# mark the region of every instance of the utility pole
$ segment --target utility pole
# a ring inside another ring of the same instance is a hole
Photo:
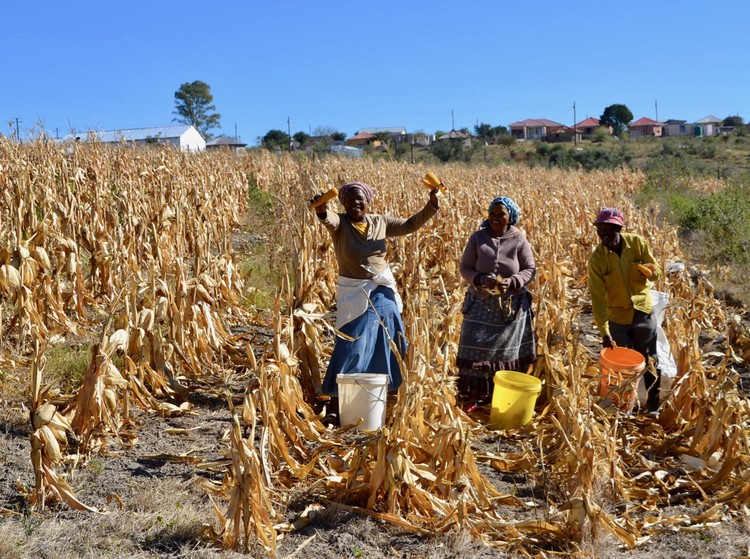
[[[577,122],[576,113],[576,105],[575,100],[573,104],[574,122],[574,127],[573,125],[574,133],[574,146],[577,146],[577,131],[576,120]]]
[[[292,147],[291,127],[290,126],[290,117],[288,117],[287,120],[288,129],[289,145],[289,151],[291,151]]]
[[[16,129],[16,139],[19,143],[20,141],[20,130],[19,126],[20,120],[17,116],[15,119]]]
[[[454,111],[452,110],[451,109],[452,126],[451,130],[455,130],[454,115]]]
[[[235,128],[235,142],[238,142],[238,140],[237,125],[236,122],[234,126]]]
[[[58,139],[59,139],[59,129],[57,126],[55,129],[55,138]]]
[[[655,106],[655,118],[657,122],[659,121],[658,114],[658,105],[656,99],[654,104]]]

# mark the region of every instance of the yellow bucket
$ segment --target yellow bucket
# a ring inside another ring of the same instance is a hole
[[[497,371],[494,376],[494,385],[490,418],[488,427],[492,429],[512,429],[520,427],[528,423],[532,418],[536,400],[541,390],[542,384],[540,378],[514,371]]]

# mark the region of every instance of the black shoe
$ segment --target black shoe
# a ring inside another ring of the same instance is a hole
[[[321,423],[326,426],[338,427],[340,425],[339,418],[337,413],[330,413],[322,418]]]

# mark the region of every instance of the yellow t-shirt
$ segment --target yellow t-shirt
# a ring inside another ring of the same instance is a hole
[[[364,220],[360,222],[351,222],[352,224],[359,233],[364,237],[366,237],[367,233],[368,224],[366,220]]]
[[[621,233],[623,245],[620,257],[600,243],[589,258],[588,265],[588,280],[594,318],[602,336],[609,335],[609,322],[628,325],[632,322],[635,309],[648,314],[652,312],[652,303],[650,291],[651,281],[657,280],[661,276],[661,271],[646,241],[639,234]],[[649,280],[637,270],[637,264],[650,264],[654,271]]]

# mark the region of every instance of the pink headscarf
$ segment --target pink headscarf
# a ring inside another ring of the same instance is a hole
[[[365,196],[368,205],[372,200],[374,196],[374,189],[369,185],[365,183],[357,182],[352,182],[344,185],[339,189],[338,198],[343,206],[347,193],[353,188],[361,190]]]

